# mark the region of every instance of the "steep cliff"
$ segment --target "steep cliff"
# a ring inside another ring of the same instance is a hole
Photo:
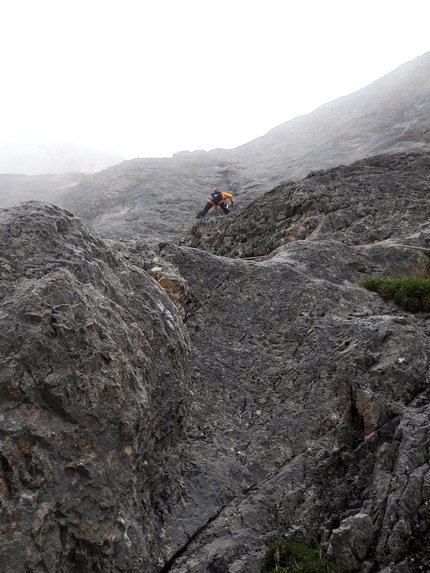
[[[343,571],[413,571],[424,563],[413,560],[417,531],[426,540],[429,530],[429,349],[428,313],[407,314],[386,300],[358,286],[365,276],[399,276],[427,272],[430,231],[428,197],[430,174],[430,154],[418,153],[374,158],[350,166],[313,174],[301,182],[282,185],[237,215],[216,222],[200,221],[183,242],[194,247],[163,247],[162,252],[188,281],[191,297],[186,323],[190,331],[196,400],[188,431],[190,468],[202,467],[201,474],[185,481],[192,492],[211,492],[214,510],[210,516],[202,515],[202,495],[190,493],[191,517],[183,512],[181,520],[200,518],[200,529],[170,570],[176,573],[212,571],[242,573],[260,570],[259,548],[281,535],[306,541],[327,540],[326,548]],[[196,427],[200,432],[200,443],[195,440]],[[200,509],[191,510],[196,498]],[[202,250],[231,257],[213,256]],[[247,255],[252,260],[236,260]]]

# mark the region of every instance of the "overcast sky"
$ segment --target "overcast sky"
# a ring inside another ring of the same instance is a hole
[[[0,52],[1,74],[0,105],[0,142],[55,139],[111,148],[131,157],[171,156],[176,151],[236,147],[264,134],[272,128],[292,118],[309,113],[321,105],[362,88],[408,61],[430,50],[430,0],[195,0],[0,0]]]

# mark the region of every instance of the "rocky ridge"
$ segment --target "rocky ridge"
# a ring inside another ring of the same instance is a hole
[[[430,52],[405,64],[366,87],[350,95],[325,104],[312,113],[276,127],[264,136],[237,149],[238,157],[245,157],[253,172],[259,178],[264,176],[275,182],[271,167],[283,161],[290,179],[302,178],[311,170],[322,169],[355,162],[368,156],[426,149],[430,142],[430,101],[428,97],[430,86]]]
[[[313,172],[299,182],[283,183],[269,192],[259,201],[255,201],[239,212],[233,213],[227,219],[213,221],[201,220],[182,241],[184,245],[203,249],[218,255],[240,258],[264,256],[281,246],[297,240],[315,241],[328,238],[351,245],[362,245],[391,240],[395,243],[401,237],[408,237],[408,242],[429,245],[427,234],[430,207],[426,198],[430,190],[430,155],[426,152],[412,152],[403,154],[383,155],[365,159],[348,166]],[[394,219],[397,226],[393,227]]]

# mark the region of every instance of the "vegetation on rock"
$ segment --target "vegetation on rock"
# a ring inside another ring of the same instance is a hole
[[[415,524],[415,531],[412,537],[409,559],[409,570],[412,572],[428,571],[430,567],[430,531],[422,530],[420,524]]]
[[[337,573],[339,570],[332,562],[325,558],[320,548],[313,548],[297,542],[293,540],[281,540],[270,547],[266,553],[263,564],[262,573]]]
[[[414,312],[430,310],[430,278],[422,276],[411,276],[402,278],[368,278],[360,282],[360,285],[369,290],[377,293],[386,298],[391,298],[398,306],[407,311]]]

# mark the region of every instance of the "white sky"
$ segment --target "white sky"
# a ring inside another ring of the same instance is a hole
[[[0,0],[0,142],[53,139],[71,141],[115,149],[130,157],[168,156],[182,150],[233,148],[260,136],[285,121],[310,112],[325,103],[363,88],[400,65],[430,50],[430,0],[68,0]]]

